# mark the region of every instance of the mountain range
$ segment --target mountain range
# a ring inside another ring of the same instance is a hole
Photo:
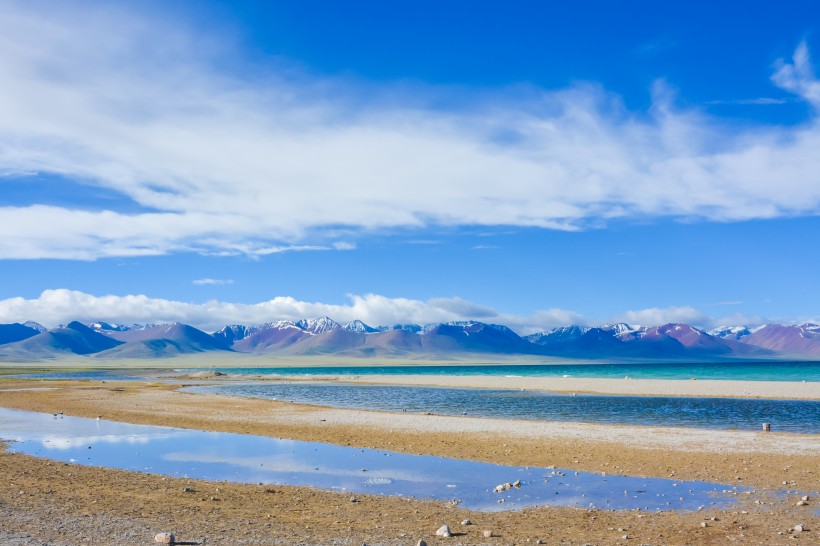
[[[522,355],[609,360],[626,359],[685,359],[820,358],[820,326],[808,323],[799,325],[768,324],[761,327],[723,326],[707,331],[682,323],[673,323],[648,327],[618,323],[593,327],[574,325],[556,328],[522,337],[506,326],[467,321],[423,325],[370,326],[358,320],[344,324],[323,317],[296,321],[279,321],[258,325],[229,325],[211,334],[182,323],[155,325],[119,325],[98,321],[86,325],[76,321],[50,330],[32,322],[0,325],[0,359],[8,361],[52,358],[64,355],[83,355],[93,358],[158,358],[206,352],[300,355],[335,355],[353,357],[417,358],[448,358],[460,355]]]

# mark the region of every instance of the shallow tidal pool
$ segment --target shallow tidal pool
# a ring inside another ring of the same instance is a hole
[[[0,439],[10,442],[8,450],[69,463],[207,480],[304,486],[350,493],[402,496],[450,502],[471,510],[492,511],[512,510],[541,505],[587,507],[614,510],[695,510],[701,507],[724,507],[735,502],[737,493],[747,492],[748,488],[696,481],[616,476],[557,468],[517,467],[438,457],[401,454],[387,451],[344,447],[328,444],[245,435],[139,425],[6,409],[0,409]],[[518,482],[517,486],[498,492],[494,491],[497,485]]]

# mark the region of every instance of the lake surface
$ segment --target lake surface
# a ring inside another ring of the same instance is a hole
[[[398,412],[428,412],[447,415],[466,415],[475,417],[601,423],[608,424],[688,427],[712,429],[760,430],[762,422],[770,422],[774,431],[800,433],[820,433],[820,401],[806,401],[726,398],[652,397],[558,394],[539,391],[526,391],[366,385],[327,383],[264,383],[218,385],[186,388],[192,392],[271,399],[314,405]]]
[[[140,377],[113,370],[90,370],[86,371],[64,372],[57,371],[32,373],[25,373],[1,376],[7,378],[41,379],[58,380],[77,380],[100,381],[146,381],[145,377]]]
[[[558,364],[462,365],[376,366],[233,368],[206,368],[231,373],[246,374],[301,375],[320,375],[324,374],[339,375],[470,375],[605,378],[665,379],[698,379],[769,381],[797,381],[820,382],[820,361],[767,361],[761,362],[638,363],[626,364]]]
[[[590,507],[614,510],[695,510],[701,507],[725,507],[735,502],[737,493],[749,492],[749,488],[696,481],[614,476],[563,469],[509,466],[437,457],[408,455],[386,451],[351,448],[319,443],[121,423],[5,409],[0,408],[0,439],[11,441],[8,450],[70,463],[208,480],[303,486],[346,492],[412,497],[456,502],[463,508],[485,511],[513,510],[538,505]],[[493,491],[495,485],[521,480],[520,486],[498,493]]]
[[[614,378],[690,380],[689,379],[820,382],[820,361],[766,361],[759,362],[639,363],[623,364],[523,364],[371,366],[224,368],[217,367],[181,369],[177,372],[190,372],[214,370],[232,374],[305,376],[328,375],[338,376],[353,375],[434,375],[453,376],[457,375],[543,377]],[[103,369],[73,372],[46,372],[4,376],[38,379],[116,380],[134,380],[145,381],[144,377],[128,375],[127,371]],[[146,366],[150,368],[150,362],[146,360]]]

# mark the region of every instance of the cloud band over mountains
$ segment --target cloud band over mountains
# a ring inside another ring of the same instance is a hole
[[[592,83],[561,90],[499,91],[489,97],[460,92],[458,109],[438,107],[452,90],[359,83],[312,75],[288,67],[254,64],[224,44],[232,38],[183,26],[158,14],[136,14],[114,6],[92,10],[83,4],[5,2],[0,9],[0,179],[0,187],[6,184],[39,185],[38,173],[58,177],[88,197],[83,207],[43,201],[0,203],[0,258],[88,259],[187,252],[258,255],[289,250],[349,249],[357,233],[388,228],[472,225],[509,225],[571,230],[600,226],[615,218],[675,217],[718,222],[820,214],[820,125],[814,120],[795,127],[730,126],[701,112],[678,108],[665,84],[657,83],[649,112],[629,112],[616,95]],[[783,61],[772,76],[772,83],[817,107],[820,99],[807,48],[801,44],[790,61]]]
[[[768,321],[762,318],[739,315],[710,316],[690,306],[684,306],[633,310],[609,317],[587,317],[573,311],[556,308],[541,310],[525,315],[505,312],[457,297],[428,299],[392,298],[376,294],[348,295],[348,303],[338,304],[302,301],[292,297],[282,296],[252,304],[211,300],[202,304],[149,297],[145,295],[110,295],[98,296],[79,291],[63,289],[44,290],[37,298],[16,297],[0,300],[0,324],[32,320],[51,328],[75,320],[86,323],[101,321],[125,325],[182,322],[212,333],[228,324],[254,325],[280,320],[296,320],[327,316],[340,323],[361,320],[372,326],[391,326],[397,324],[426,324],[465,320],[471,320],[506,325],[522,335],[571,324],[594,325],[606,322],[624,322],[651,326],[674,322],[685,322],[705,328],[726,324],[760,325]]]

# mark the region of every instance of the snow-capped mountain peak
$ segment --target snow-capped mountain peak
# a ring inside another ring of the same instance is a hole
[[[751,335],[752,331],[747,327],[742,325],[736,326],[725,326],[719,326],[708,331],[707,333],[712,336],[724,339],[734,339],[736,340],[746,336]]]
[[[820,337],[820,325],[815,324],[811,323],[803,323],[798,326],[801,331],[801,336],[808,338]]]
[[[548,331],[538,332],[527,336],[524,338],[533,343],[540,344],[547,342],[561,342],[559,341],[579,338],[590,331],[591,327],[576,325],[560,327],[553,328]]]
[[[319,334],[330,331],[340,329],[343,327],[328,317],[325,317],[313,319],[304,319],[295,323],[296,326],[309,333],[314,334]]]
[[[42,325],[34,321],[27,321],[22,325],[31,328],[40,332],[46,332],[48,329]]]
[[[124,325],[114,324],[101,321],[99,321],[88,324],[89,328],[97,332],[118,332],[127,331],[133,328]]]
[[[554,335],[563,337],[581,335],[585,334],[590,331],[590,327],[578,325],[571,325],[567,326],[554,328],[548,332]]]
[[[257,332],[262,327],[256,326],[247,326],[239,324],[234,324],[232,325],[227,325],[218,331],[213,333],[212,336],[230,345],[234,343],[250,336]]]
[[[173,323],[155,324],[151,323],[145,324],[135,324],[129,325],[108,323],[103,321],[97,321],[89,324],[86,326],[96,332],[100,333],[123,332],[137,330],[144,330],[154,328],[158,326],[177,324],[180,323]]]
[[[414,324],[396,324],[392,326],[380,326],[377,330],[384,332],[384,331],[399,330],[407,331],[407,332],[419,334],[424,332],[424,327],[420,325]]]
[[[627,323],[613,323],[609,324],[604,324],[599,326],[600,329],[606,332],[608,332],[616,336],[627,334],[631,332],[639,331],[642,327],[639,325],[631,325]]]
[[[343,327],[344,330],[360,333],[369,333],[378,332],[379,330],[368,325],[359,319],[346,323]]]

